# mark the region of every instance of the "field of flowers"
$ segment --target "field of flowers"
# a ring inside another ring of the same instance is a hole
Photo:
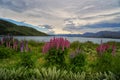
[[[12,36],[8,35],[9,36],[4,36],[0,41],[0,80],[104,80],[102,79],[109,80],[119,80],[120,78],[120,66],[119,61],[120,63],[120,42],[111,42],[103,43],[101,39],[101,44],[97,44],[87,41],[89,42],[82,43],[78,41],[77,41],[70,43],[67,39],[63,38],[62,37],[58,38],[53,37],[49,42],[38,42],[30,40],[30,41],[23,40],[21,41],[18,40],[13,38]]]

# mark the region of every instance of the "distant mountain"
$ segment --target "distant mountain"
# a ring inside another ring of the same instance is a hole
[[[35,29],[28,26],[26,26],[18,25],[6,20],[0,19],[0,35],[7,35],[9,33],[13,35],[17,35],[28,36],[46,36],[47,34],[39,31]]]
[[[104,38],[120,38],[120,31],[115,31],[117,32],[113,31],[99,31],[101,32],[93,33],[86,33],[82,34],[82,37],[91,37]]]
[[[55,34],[50,36],[60,36],[73,37],[78,37],[82,35],[80,34]]]
[[[95,33],[87,32],[83,34],[56,34],[51,36],[60,36],[73,37],[86,37],[99,38],[120,38],[120,31],[115,31],[117,32],[113,31],[102,31]]]

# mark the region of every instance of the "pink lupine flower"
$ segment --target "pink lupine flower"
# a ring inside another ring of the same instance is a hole
[[[69,47],[70,46],[70,42],[66,39],[62,38],[57,38],[53,37],[55,38],[49,40],[51,41],[46,43],[45,44],[43,47],[42,51],[43,53],[47,53],[51,48],[54,48],[58,50],[58,49],[62,49],[63,52],[64,50],[64,49]]]
[[[108,52],[106,51],[111,50],[111,46],[108,44],[100,44],[96,49],[97,53],[101,55],[105,52]],[[111,52],[114,57],[116,50],[116,46],[114,45],[112,45],[112,52]]]
[[[110,48],[110,45],[108,44],[100,44],[96,49],[97,53],[101,53],[99,54],[101,55],[105,52]]]

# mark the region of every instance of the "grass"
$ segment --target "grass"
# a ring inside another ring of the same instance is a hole
[[[12,56],[4,59],[0,59],[0,80],[31,80],[51,80],[104,80],[102,79],[111,80],[117,80],[119,79],[120,71],[120,64],[119,66],[120,58],[120,42],[106,42],[111,45],[114,44],[117,46],[116,52],[116,56],[114,57],[113,58],[111,62],[113,62],[112,66],[109,66],[109,70],[111,71],[106,71],[106,69],[102,69],[105,71],[98,70],[97,67],[96,63],[98,58],[96,50],[96,48],[98,45],[91,42],[87,42],[83,43],[77,41],[72,43],[71,44],[69,50],[68,48],[68,53],[65,60],[66,64],[64,70],[62,67],[60,68],[59,69],[53,66],[47,66],[46,68],[45,63],[46,63],[45,56],[46,55],[42,54],[42,48],[45,43],[43,42],[38,42],[34,41],[30,40],[32,41],[28,41],[29,46],[31,50],[30,52],[22,53],[23,52],[14,51],[14,54],[10,55]],[[75,49],[79,46],[82,52],[82,53],[86,54],[86,63],[84,67],[83,65],[84,70],[82,71],[77,70],[79,71],[77,72],[71,71],[71,69],[68,69],[71,67],[69,55],[71,52],[75,51]],[[29,68],[20,65],[21,61],[21,55],[23,54],[31,54],[30,60],[31,59],[32,59],[34,63],[34,67],[27,69]],[[1,45],[0,47],[1,49]]]

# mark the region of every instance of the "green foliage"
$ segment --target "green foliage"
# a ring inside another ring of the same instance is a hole
[[[49,68],[41,68],[37,69],[39,68],[32,69],[22,68],[23,67],[16,69],[15,68],[9,69],[4,68],[0,68],[0,80],[118,80],[116,75],[113,73],[109,71],[108,73],[104,72],[104,73],[99,72],[97,73],[92,73],[88,72],[90,73],[85,72],[81,72],[80,74],[80,72],[74,73],[70,71],[62,70],[55,68],[57,67]],[[119,76],[118,78],[120,78]]]
[[[38,42],[33,40],[30,40],[28,41],[29,45],[33,46],[31,47],[35,47],[39,46],[39,47],[44,45],[44,43],[42,42]]]
[[[24,67],[31,68],[35,67],[35,65],[36,59],[33,58],[31,53],[21,53],[21,58],[20,65]]]
[[[102,71],[100,72],[108,71],[112,69],[113,59],[113,57],[111,53],[105,53],[101,56],[98,56],[97,60],[96,58],[96,64],[95,69],[96,67],[97,71]]]
[[[70,47],[74,50],[79,47],[81,47],[81,45],[79,41],[75,41],[71,43]]]
[[[77,72],[78,72],[82,71],[84,66],[85,66],[86,62],[86,55],[81,53],[78,54],[73,58],[70,59],[70,63],[72,70],[72,71]]]
[[[111,71],[120,76],[120,54],[117,54],[117,55],[113,57],[113,63],[111,67]]]
[[[9,58],[15,53],[14,50],[10,49],[11,48],[1,47],[0,45],[0,59],[4,59]]]
[[[8,56],[9,57],[1,58],[0,63],[0,80],[119,80],[120,78],[120,63],[119,65],[120,59],[120,43],[118,42],[116,42],[116,52],[114,56],[111,55],[111,49],[107,51],[106,51],[104,55],[100,56],[97,55],[96,48],[99,45],[89,42],[83,43],[77,42],[73,44],[72,42],[70,49],[65,49],[65,51],[62,51],[62,49],[57,49],[59,50],[52,49],[47,53],[44,55],[40,54],[42,53],[42,49],[41,49],[44,44],[44,43],[32,41],[28,41],[28,45],[31,47],[32,51],[31,53],[25,52],[27,53],[23,53],[17,52],[9,48],[6,48],[1,46],[0,49],[0,57],[3,57],[1,53],[2,52]],[[69,58],[69,56],[68,52],[75,51],[77,51],[74,49],[78,48],[79,46],[80,52],[80,53],[73,58]],[[107,43],[111,45],[114,44],[112,43],[114,42]],[[46,65],[48,67],[42,66],[46,64]],[[10,52],[10,57],[9,55]]]
[[[63,68],[65,65],[65,57],[67,54],[67,50],[66,48],[63,52],[62,49],[55,50],[57,49],[53,48],[49,50],[45,57],[46,61],[46,66],[56,66],[60,68],[61,66]]]

